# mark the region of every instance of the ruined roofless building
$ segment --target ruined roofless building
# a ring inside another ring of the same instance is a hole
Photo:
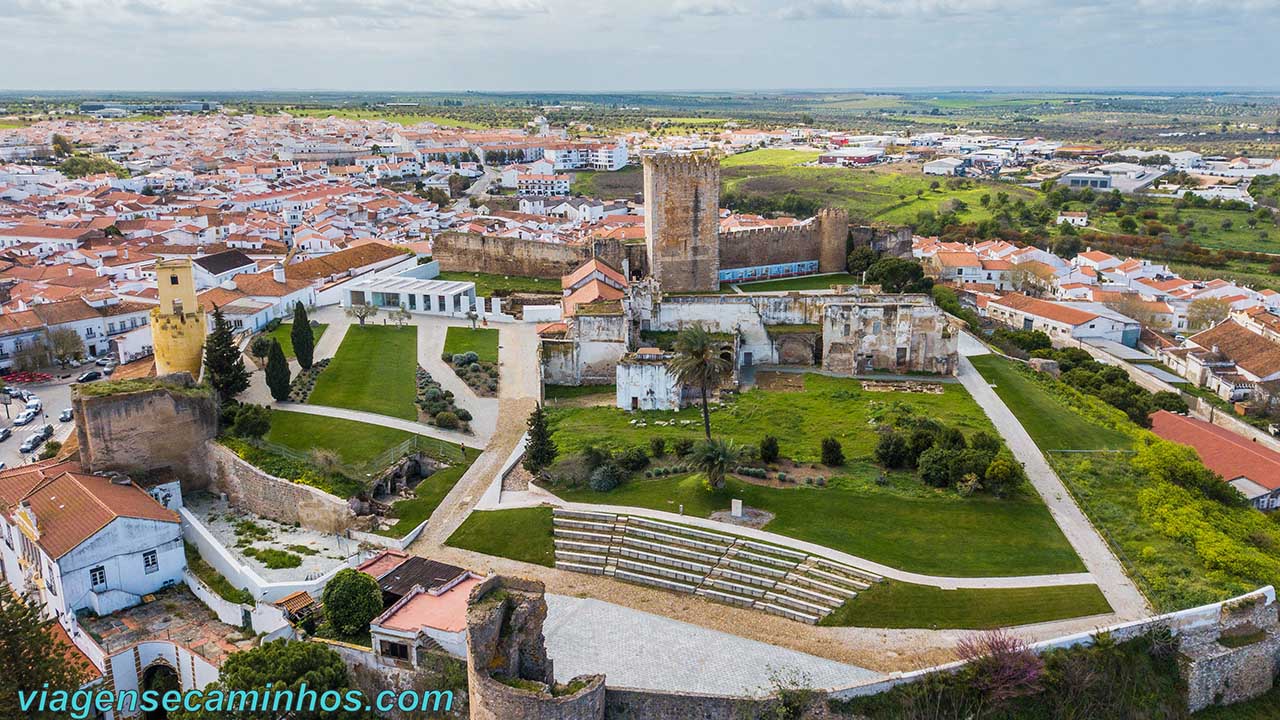
[[[643,158],[646,244],[651,273],[667,292],[716,291],[719,287],[719,203],[720,169],[718,158],[710,155],[654,155]]]
[[[849,234],[848,212],[839,208],[823,208],[813,217],[785,227],[768,226],[721,232],[719,221],[720,164],[717,155],[656,155],[644,157],[645,227],[648,268],[664,292],[716,292],[722,282],[738,282],[817,273],[832,273],[845,271]]]

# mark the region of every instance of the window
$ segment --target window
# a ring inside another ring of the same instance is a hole
[[[101,566],[98,566],[91,568],[90,573],[91,587],[95,589],[106,585],[105,567]]]
[[[49,563],[47,566],[47,572],[45,576],[47,580],[46,586],[51,595],[57,596],[56,577],[53,564]]]
[[[150,550],[143,553],[144,569],[146,574],[151,574],[157,572],[159,568],[158,561],[157,551],[153,550]]]
[[[108,325],[108,332],[111,333],[115,333],[116,331],[116,323],[111,321]]]
[[[389,642],[384,640],[381,643],[382,656],[403,660],[407,660],[409,656],[409,649],[407,645],[400,643]]]
[[[175,274],[170,276],[170,285],[179,285],[179,277]]]

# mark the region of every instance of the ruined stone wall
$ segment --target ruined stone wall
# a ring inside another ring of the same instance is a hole
[[[547,614],[544,585],[540,582],[495,576],[475,587],[469,597],[467,652],[468,688],[471,720],[603,720],[605,697],[604,677],[600,675],[576,677],[571,684],[580,685],[576,692],[556,696],[547,688],[555,683],[553,665],[546,653],[543,627]]]
[[[880,371],[903,373],[921,372],[954,375],[958,361],[958,335],[951,329],[946,314],[932,304],[924,305],[878,303],[865,305],[845,304],[831,304],[826,307],[823,325],[823,370],[842,374],[864,374]]]
[[[1219,608],[1218,623],[1182,634],[1180,648],[1186,660],[1183,666],[1183,676],[1187,683],[1188,708],[1193,712],[1215,705],[1229,705],[1262,695],[1271,689],[1280,669],[1280,606],[1260,594],[1248,598],[1225,603]],[[1257,637],[1256,641],[1240,647],[1229,647],[1219,642],[1224,634],[1234,633]]]
[[[270,475],[238,457],[235,453],[210,439],[201,446],[205,454],[214,490],[226,493],[231,503],[249,512],[286,524],[295,523],[317,531],[334,534],[341,534],[356,526],[359,521],[347,502],[317,489]]]
[[[869,246],[881,254],[894,257],[911,258],[912,232],[910,227],[859,226],[850,229],[850,239],[853,247]]]
[[[217,432],[217,407],[212,391],[182,386],[190,381],[189,376],[177,376],[173,389],[159,384],[152,389],[102,396],[91,396],[73,393],[73,404],[81,462],[92,472],[118,471],[126,474],[143,475],[156,471],[165,471],[179,478],[184,493],[208,486],[204,446]]]
[[[439,261],[442,269],[452,271],[466,271],[557,279],[570,273],[592,257],[594,253],[610,264],[620,268],[627,251],[618,240],[597,241],[588,245],[576,245],[454,232],[445,232],[434,239],[432,249],[433,259]]]
[[[720,249],[719,244],[719,200],[720,168],[718,158],[703,156],[663,156],[644,157],[645,230],[650,270],[668,292],[713,291],[719,288]]]

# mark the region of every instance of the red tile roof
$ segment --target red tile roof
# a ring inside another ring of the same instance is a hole
[[[1280,453],[1275,452],[1230,431],[1207,422],[1161,410],[1152,415],[1152,430],[1164,439],[1193,447],[1199,454],[1205,466],[1222,476],[1227,481],[1243,478],[1270,490],[1280,489]]]

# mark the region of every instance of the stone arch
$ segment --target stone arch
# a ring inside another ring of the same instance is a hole
[[[181,675],[177,668],[166,658],[158,657],[140,672],[139,687],[142,691],[155,691],[162,694],[171,690],[182,690]],[[168,716],[167,712],[161,707],[153,711],[143,713],[141,717],[145,720],[167,720]]]

